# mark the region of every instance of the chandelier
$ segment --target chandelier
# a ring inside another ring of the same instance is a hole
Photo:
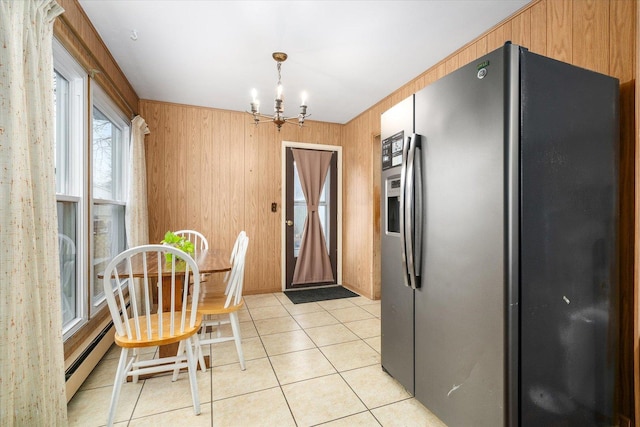
[[[283,94],[283,89],[281,81],[281,65],[288,57],[286,53],[280,52],[275,52],[271,55],[277,64],[278,79],[277,84],[273,116],[263,114],[259,112],[259,102],[257,99],[257,93],[255,89],[252,90],[252,102],[250,103],[251,109],[250,113],[253,117],[256,126],[259,122],[272,121],[277,127],[279,132],[283,124],[288,123],[296,123],[302,128],[305,118],[311,115],[307,114],[306,95],[303,91],[300,108],[300,112],[297,116],[289,117],[284,117]]]

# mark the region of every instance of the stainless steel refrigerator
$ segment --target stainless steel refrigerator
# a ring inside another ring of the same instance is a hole
[[[448,426],[607,426],[615,424],[614,392],[618,343],[618,264],[617,249],[618,217],[618,80],[532,53],[526,49],[509,43],[430,85],[382,115],[381,249],[382,367]]]

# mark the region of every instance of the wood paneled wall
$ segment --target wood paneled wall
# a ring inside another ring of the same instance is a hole
[[[342,138],[345,167],[344,175],[343,262],[343,282],[366,295],[377,296],[380,290],[373,288],[377,268],[375,258],[369,255],[379,253],[379,238],[376,233],[380,217],[370,213],[378,211],[379,187],[373,180],[380,167],[376,156],[371,154],[371,150],[379,149],[374,142],[380,133],[380,115],[395,104],[447,74],[510,41],[528,48],[533,52],[617,77],[621,85],[621,206],[620,245],[621,263],[620,276],[621,292],[620,307],[622,314],[621,324],[622,356],[620,366],[620,412],[632,420],[639,418],[640,405],[634,399],[634,377],[636,397],[640,391],[639,378],[638,331],[640,327],[638,316],[638,268],[634,276],[634,259],[637,267],[639,258],[637,248],[640,238],[636,224],[640,223],[637,209],[640,193],[635,197],[636,159],[639,153],[638,130],[635,113],[638,103],[635,84],[638,77],[637,61],[639,12],[637,0],[540,0],[533,3],[471,42],[399,89],[345,125]]]
[[[148,188],[150,242],[159,242],[166,231],[185,228],[199,230],[207,236],[211,246],[230,253],[238,232],[245,230],[250,238],[245,275],[245,290],[247,294],[281,291],[281,229],[282,219],[281,144],[283,140],[332,145],[339,145],[342,125],[309,121],[303,129],[285,124],[279,133],[270,122],[255,126],[251,117],[245,113],[144,100],[140,103],[140,114],[146,120],[151,132],[146,138],[146,153]],[[271,212],[271,206],[274,202],[278,204],[278,212]],[[219,283],[219,276],[209,279]]]

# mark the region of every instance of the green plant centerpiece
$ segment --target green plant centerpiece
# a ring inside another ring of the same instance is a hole
[[[194,253],[195,248],[193,243],[185,238],[184,236],[179,236],[174,233],[170,231],[167,231],[161,243],[175,247],[183,251],[189,255],[192,256]],[[172,258],[172,253],[165,253],[165,259],[167,263],[171,262]]]

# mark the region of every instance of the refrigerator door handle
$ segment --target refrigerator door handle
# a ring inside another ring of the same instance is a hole
[[[416,167],[420,168],[420,157],[419,136],[413,133],[409,142],[405,179],[405,184],[403,191],[405,199],[404,204],[404,209],[401,214],[404,218],[403,241],[404,245],[403,249],[406,259],[406,272],[408,285],[413,289],[417,289],[418,285],[416,263],[418,253],[416,244],[418,235],[417,231],[421,229],[421,217],[415,215],[419,214],[416,210],[416,189],[421,189],[421,184],[416,185]],[[416,165],[416,150],[418,154],[418,164]]]
[[[406,219],[406,206],[407,188],[408,182],[407,177],[409,162],[409,147],[411,144],[411,137],[407,136],[404,141],[403,148],[403,160],[401,170],[401,181],[400,204],[399,208],[400,216],[400,233],[402,252],[401,251],[402,267],[402,273],[404,286],[411,287],[411,285],[408,270],[408,260],[406,248],[407,246]]]
[[[413,138],[415,146],[414,167],[414,203],[413,216],[414,220],[413,235],[413,260],[415,280],[414,288],[420,287],[421,266],[422,254],[422,228],[424,220],[423,215],[423,209],[422,186],[423,182],[422,165],[422,157],[421,153],[422,147],[422,136],[414,134]]]
[[[405,220],[404,222],[405,228],[404,232],[405,236],[404,244],[405,242],[404,250],[407,260],[407,272],[409,285],[412,289],[416,289],[415,282],[415,274],[413,246],[414,237],[413,233],[414,225],[414,183],[415,139],[415,134],[410,137],[410,144],[408,152],[407,165],[405,193],[405,208],[404,212]]]

